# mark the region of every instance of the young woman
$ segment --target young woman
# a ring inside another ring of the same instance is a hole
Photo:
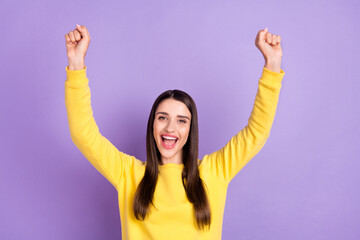
[[[158,240],[167,239],[221,239],[223,215],[228,184],[234,177],[262,148],[269,136],[276,111],[282,80],[285,73],[281,68],[282,53],[279,36],[269,33],[267,29],[259,31],[256,37],[255,44],[264,56],[265,61],[252,112],[247,125],[238,133],[221,149],[203,157],[202,161],[198,159],[198,123],[196,106],[192,98],[185,92],[178,90],[169,90],[162,93],[155,101],[149,114],[146,139],[147,161],[143,162],[118,150],[114,145],[101,135],[94,119],[91,104],[91,95],[86,74],[85,57],[90,41],[90,36],[86,27],[77,25],[76,29],[65,34],[67,53],[69,64],[66,68],[67,78],[65,82],[65,101],[71,137],[74,143],[94,167],[117,188],[123,240],[154,239]]]

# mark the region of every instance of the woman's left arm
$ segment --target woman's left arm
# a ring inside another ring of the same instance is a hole
[[[281,59],[282,53],[280,43],[280,36],[272,35],[265,30],[260,30],[256,38],[255,44],[264,56],[265,63],[261,77],[259,81],[257,95],[256,93],[255,102],[247,126],[234,136],[230,140],[223,148],[209,155],[204,156],[203,160],[203,164],[208,165],[212,172],[228,184],[236,174],[257,154],[264,145],[270,134],[275,115],[281,87],[281,82],[285,73],[281,68]]]

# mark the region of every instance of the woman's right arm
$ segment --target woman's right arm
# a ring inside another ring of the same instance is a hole
[[[135,158],[121,152],[108,140],[102,136],[94,119],[91,104],[91,94],[89,86],[89,81],[86,75],[86,67],[84,63],[85,55],[90,38],[85,27],[81,26],[78,30],[65,35],[68,55],[69,59],[69,66],[66,67],[67,78],[65,82],[65,102],[71,138],[74,143],[87,159],[105,178],[109,180],[116,189],[119,182],[124,176],[124,164],[129,163]],[[72,40],[78,41],[73,45]],[[75,36],[81,32],[81,36]]]

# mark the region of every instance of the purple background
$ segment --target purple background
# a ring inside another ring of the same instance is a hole
[[[36,1],[2,1],[0,12],[1,36],[0,123],[0,239],[121,239],[121,229],[116,190],[82,155],[70,138],[64,98],[67,60],[64,34],[75,29],[75,24],[85,25],[90,32],[91,40],[85,63],[90,84],[94,116],[102,134],[122,151],[145,161],[145,137],[147,120],[153,100],[163,91],[177,88],[188,92],[197,104],[199,115],[200,157],[219,149],[246,125],[252,109],[264,60],[254,43],[258,30],[268,27],[270,32],[281,36],[283,52],[282,67],[285,73],[276,116],[270,137],[264,147],[240,172],[229,185],[223,225],[223,239],[360,239],[360,182],[359,119],[360,87],[359,60],[360,50],[359,1],[214,1],[110,1],[101,3],[93,1]]]

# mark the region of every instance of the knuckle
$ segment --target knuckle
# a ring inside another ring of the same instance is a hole
[[[80,38],[81,34],[79,32],[75,32],[75,34],[74,34],[76,38]]]

